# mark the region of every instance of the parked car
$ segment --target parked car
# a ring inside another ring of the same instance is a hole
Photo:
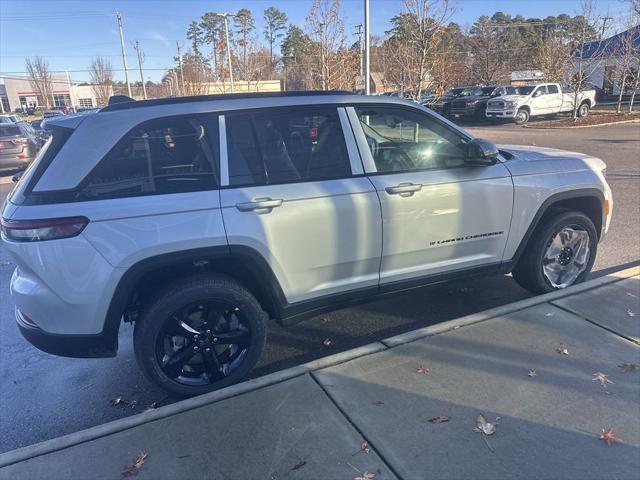
[[[32,128],[25,122],[18,122],[16,123],[0,123],[0,172],[5,173],[26,168],[27,165],[34,159],[39,148],[39,141]]]
[[[517,124],[525,124],[532,117],[572,112],[574,108],[575,92],[564,92],[558,83],[545,83],[541,84],[519,87],[516,94],[506,95],[492,99],[487,103],[486,117],[494,119],[508,119],[513,121]],[[596,103],[596,92],[592,88],[578,93],[578,117],[588,116],[589,111]]]
[[[64,116],[65,114],[66,113],[61,110],[57,109],[53,109],[51,110],[47,110],[43,112],[43,118],[46,119],[55,117]]]
[[[488,100],[497,97],[507,95],[512,95],[517,93],[516,87],[511,86],[485,86],[463,91],[460,95],[451,101],[450,111],[450,115],[455,118],[459,118],[474,119],[478,121],[485,120],[485,113]]]
[[[452,88],[444,93],[440,98],[435,98],[431,100],[427,106],[431,109],[443,115],[448,116],[450,112],[451,101],[456,98],[465,91],[472,87],[455,87],[457,88]]]
[[[46,124],[45,119],[34,120],[34,121],[30,122],[31,127],[33,128],[36,134],[40,139],[44,140],[48,139],[51,135],[49,131],[45,128]]]
[[[4,124],[17,123],[22,121],[22,118],[17,114],[4,114],[0,115],[0,124]]]
[[[33,115],[35,114],[37,110],[36,107],[30,106],[32,107],[28,107],[25,109],[25,113],[28,115]]]
[[[286,326],[310,316],[416,286],[483,273],[512,272],[516,281],[534,293],[548,292],[581,282],[588,275],[611,219],[613,197],[604,177],[605,163],[588,155],[528,146],[497,147],[466,132],[428,109],[396,98],[327,92],[288,92],[276,94],[243,94],[161,99],[113,104],[92,115],[65,117],[48,121],[54,135],[33,167],[25,172],[2,210],[2,237],[16,267],[11,283],[17,323],[24,337],[43,351],[66,356],[103,357],[116,355],[121,321],[134,322],[133,341],[137,361],[150,380],[175,395],[195,395],[233,384],[246,378],[262,352],[269,318]]]

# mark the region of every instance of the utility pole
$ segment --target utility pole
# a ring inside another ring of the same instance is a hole
[[[128,69],[127,65],[125,48],[123,32],[122,19],[122,15],[118,12],[116,12],[117,21],[119,30],[120,41],[121,47],[121,51],[125,76],[127,87],[129,97],[132,97],[132,93],[128,75]]]
[[[71,107],[74,112],[76,111],[75,103],[76,105],[76,103],[74,99],[74,94],[73,89],[68,70],[66,70],[67,83],[69,91],[69,96],[71,104]]]
[[[186,95],[185,90],[184,74],[181,55],[179,42],[177,40],[176,42],[177,50],[177,54],[179,63],[181,78],[181,84],[182,96]],[[177,79],[176,77],[176,81],[177,83]]]
[[[365,51],[365,55],[364,64],[365,62],[364,73],[365,95],[370,95],[370,41],[369,18],[369,0],[364,0],[364,21]]]
[[[140,49],[139,42],[140,41],[136,40],[134,46],[135,51],[136,49],[137,55],[138,63],[143,92],[143,96],[145,100],[147,99],[147,95],[142,66],[142,61]]]
[[[228,18],[229,14],[218,14],[224,16],[225,31],[226,45],[228,65],[229,71],[230,81],[231,93],[234,93],[234,86],[233,73],[231,55],[229,36],[228,22]]]
[[[608,22],[608,21],[613,20],[613,17],[609,16],[604,16],[602,19],[603,23],[602,30],[600,36],[600,40],[602,40],[604,36],[606,30],[606,26]]]
[[[361,79],[363,82],[363,87],[364,87],[363,64],[363,46],[364,48],[363,39],[363,29],[362,31],[363,25],[359,24],[355,26],[357,30],[356,34],[358,35],[359,55],[359,72]]]

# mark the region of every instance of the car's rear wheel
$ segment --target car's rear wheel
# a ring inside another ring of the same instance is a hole
[[[541,225],[535,230],[513,272],[513,276],[520,285],[530,291],[537,294],[565,288],[583,281],[591,270],[596,256],[598,239],[596,229],[589,217],[580,212],[563,212],[553,216],[549,216],[543,220]]]
[[[590,109],[588,104],[585,102],[579,106],[578,112],[577,112],[579,117],[584,117],[588,116],[589,112]]]
[[[528,111],[524,108],[520,108],[517,112],[515,118],[515,123],[518,125],[526,124],[528,121],[530,116]]]
[[[241,381],[247,376],[260,356],[265,344],[267,316],[254,296],[240,284],[226,276],[196,275],[175,282],[159,293],[149,302],[136,323],[134,333],[134,347],[137,361],[145,374],[151,381],[170,393],[179,396],[193,396],[219,389]]]

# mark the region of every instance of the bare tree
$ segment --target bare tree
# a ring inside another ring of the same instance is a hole
[[[33,60],[30,58],[26,58],[25,63],[26,70],[28,73],[30,83],[32,88],[37,94],[39,105],[43,105],[48,108],[52,105],[51,100],[53,81],[48,62],[38,55]]]
[[[636,91],[640,86],[640,13],[633,9],[623,23],[626,28],[625,31],[618,35],[613,54],[617,69],[621,72],[618,81],[619,94],[618,92],[617,111],[619,114],[622,110],[622,103],[624,94],[627,90],[631,91],[629,113],[633,112],[632,111]]]
[[[573,92],[573,119],[577,120],[582,92],[591,82],[593,75],[601,66],[606,52],[602,47],[602,43],[594,38],[593,33],[597,18],[595,12],[595,0],[581,0],[581,6],[580,25],[575,29],[570,38],[571,51],[567,59],[569,76],[566,83]]]
[[[95,57],[92,62],[89,68],[90,72],[90,77],[93,91],[96,96],[99,105],[106,105],[113,90],[114,79],[112,66],[109,60],[102,57]]]
[[[327,90],[338,88],[343,72],[338,71],[343,65],[343,56],[340,52],[344,45],[346,37],[344,31],[344,21],[340,14],[340,0],[314,0],[306,20],[309,35],[319,46],[319,56],[311,57],[318,66],[314,71],[321,90]]]
[[[535,66],[545,74],[545,79],[550,82],[555,82],[560,83],[564,80],[567,60],[571,53],[571,50],[568,44],[560,39],[555,37],[543,40],[536,53],[534,59]]]

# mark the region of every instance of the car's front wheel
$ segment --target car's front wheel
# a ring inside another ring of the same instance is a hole
[[[589,104],[585,102],[586,103],[581,104],[577,112],[579,117],[584,117],[588,116],[590,108],[589,109]]]
[[[549,292],[558,289],[565,288],[583,281],[591,270],[596,256],[598,239],[596,229],[589,217],[580,212],[569,211],[546,217],[535,230],[513,272],[513,277],[523,287],[536,294]]]
[[[514,120],[517,125],[522,125],[527,123],[530,117],[528,110],[524,108],[520,108],[517,112]]]
[[[170,393],[179,396],[193,396],[219,389],[241,381],[248,375],[258,359],[265,345],[267,315],[253,295],[239,283],[229,277],[210,275],[195,275],[177,281],[158,293],[146,306],[136,323],[134,333],[134,346],[137,362],[145,374],[151,381]]]

